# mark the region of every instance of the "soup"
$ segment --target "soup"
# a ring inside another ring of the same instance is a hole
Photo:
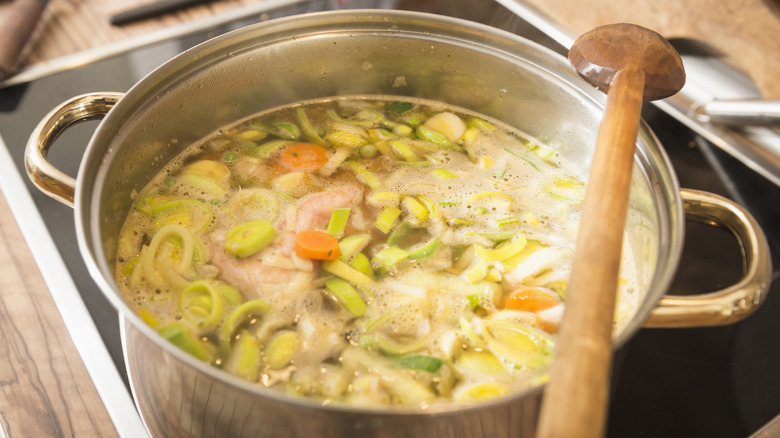
[[[449,403],[470,403],[514,393],[546,382],[555,347],[555,332],[562,317],[585,181],[557,155],[556,148],[472,112],[430,101],[367,96],[307,102],[254,115],[191,145],[138,193],[120,235],[116,274],[122,293],[141,318],[168,340],[200,360],[259,385],[329,404],[426,407]],[[614,323],[619,328],[631,318],[637,302],[633,263],[627,253],[622,264]]]

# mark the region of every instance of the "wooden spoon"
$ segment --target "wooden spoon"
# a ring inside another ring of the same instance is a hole
[[[592,85],[607,93],[606,109],[599,130],[579,230],[566,307],[550,382],[545,391],[536,438],[600,437],[604,435],[611,363],[613,320],[623,237],[627,213],[635,146],[643,101],[668,97],[681,89],[686,79],[681,59],[669,42],[655,32],[633,24],[616,24],[599,27],[579,37],[569,51],[569,59],[579,74]]]

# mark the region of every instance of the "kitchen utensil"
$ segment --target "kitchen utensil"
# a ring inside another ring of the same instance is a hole
[[[634,24],[616,24],[598,27],[577,39],[569,52],[569,59],[579,74],[592,85],[607,93],[607,102],[603,119],[600,125],[588,184],[572,270],[566,310],[561,328],[559,347],[550,382],[544,394],[538,437],[562,437],[566,436],[599,437],[603,435],[608,395],[615,299],[636,143],[643,99],[652,100],[668,97],[681,89],[686,79],[680,56],[660,34]]]

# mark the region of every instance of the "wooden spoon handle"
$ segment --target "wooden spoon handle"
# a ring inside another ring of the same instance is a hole
[[[616,75],[608,92],[605,113],[600,126],[584,204],[564,317],[550,382],[545,391],[537,438],[600,437],[604,434],[611,364],[613,319],[624,229],[626,220],[635,146],[643,98],[644,72],[634,69],[624,69]]]

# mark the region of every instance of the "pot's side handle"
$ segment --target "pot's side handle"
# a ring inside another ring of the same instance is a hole
[[[86,94],[74,97],[60,104],[45,116],[33,131],[28,141],[25,152],[25,168],[30,179],[40,190],[49,196],[69,206],[73,207],[76,182],[74,178],[66,174],[58,169],[48,161],[47,156],[49,148],[59,135],[70,125],[79,122],[103,117],[117,102],[124,93],[106,92]]]
[[[772,273],[771,258],[767,241],[760,227],[753,217],[740,206],[725,198],[710,193],[685,189],[681,193],[687,218],[705,224],[725,228],[732,232],[739,242],[742,251],[743,265],[743,278],[735,284],[720,290],[703,294],[687,296],[668,295],[662,298],[645,323],[644,327],[696,327],[726,325],[742,320],[758,308],[764,300],[770,284]]]

